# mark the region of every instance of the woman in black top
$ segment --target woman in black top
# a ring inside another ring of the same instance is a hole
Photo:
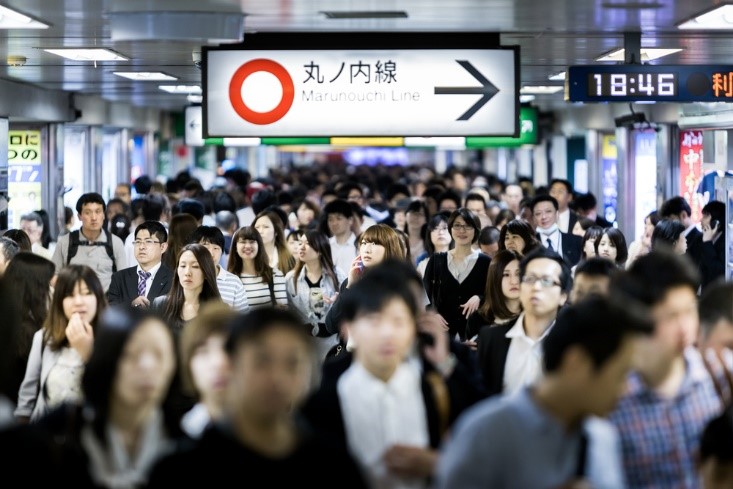
[[[448,323],[450,337],[454,338],[457,334],[461,341],[465,341],[467,318],[477,310],[483,297],[490,261],[489,257],[472,248],[472,244],[478,241],[480,226],[478,218],[469,209],[461,208],[452,213],[447,224],[455,244],[453,249],[445,253],[436,253],[429,259],[423,280],[430,303]]]

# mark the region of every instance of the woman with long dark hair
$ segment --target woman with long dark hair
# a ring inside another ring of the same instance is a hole
[[[103,288],[96,274],[90,267],[83,265],[69,265],[59,271],[49,311],[42,328],[34,334],[24,378],[18,393],[18,404],[14,414],[18,419],[35,421],[44,415],[52,408],[66,402],[77,402],[81,400],[81,377],[92,350],[98,318],[107,304]]]
[[[525,256],[535,249],[540,245],[534,230],[530,224],[523,220],[515,219],[506,223],[500,230],[499,247],[500,250],[508,249],[516,252],[521,256]]]
[[[467,318],[479,308],[484,293],[490,258],[472,247],[478,240],[480,232],[480,223],[478,217],[466,208],[459,208],[451,214],[448,224],[455,246],[447,252],[434,254],[426,266],[424,281],[425,289],[431,304],[448,324],[450,338],[459,337],[461,341],[465,341]]]
[[[178,333],[182,329],[186,322],[196,317],[201,304],[211,300],[221,300],[216,279],[216,270],[211,253],[206,247],[200,244],[190,244],[183,247],[178,254],[172,285],[167,295],[156,298],[153,305],[162,315],[174,332]]]
[[[176,270],[178,256],[180,251],[188,242],[188,238],[196,229],[198,225],[195,217],[189,214],[183,213],[172,216],[169,226],[168,232],[167,249],[162,256],[162,261],[166,266],[172,270]]]
[[[176,370],[176,350],[172,333],[160,317],[149,311],[122,306],[112,306],[102,314],[94,347],[81,381],[84,398],[83,405],[66,405],[51,412],[38,422],[38,428],[57,440],[54,453],[63,464],[64,480],[72,487],[137,488],[146,486],[150,470],[159,458],[173,450],[176,439],[182,435],[176,417],[163,406]]]
[[[426,251],[426,245],[424,239],[425,226],[429,217],[429,211],[424,201],[418,200],[411,201],[406,209],[405,214],[406,221],[404,230],[407,234],[409,239],[410,255],[414,260]]]
[[[269,264],[272,268],[276,268],[286,275],[295,265],[295,260],[288,248],[286,242],[283,224],[281,219],[275,211],[270,210],[266,210],[259,213],[254,220],[252,225],[260,234],[264,250],[268,256]]]
[[[7,283],[13,285],[8,289],[21,315],[21,325],[16,343],[16,354],[12,369],[8,386],[7,397],[17,404],[18,392],[24,377],[34,335],[43,325],[47,317],[51,295],[50,283],[55,273],[54,263],[32,252],[20,252],[12,259],[5,272],[4,277]]]
[[[676,254],[680,255],[685,254],[687,247],[686,237],[682,235],[686,229],[679,221],[668,219],[662,219],[656,225],[651,237],[651,249],[656,250],[665,248],[671,250]]]
[[[246,226],[239,229],[232,238],[232,245],[233,249],[229,256],[228,271],[240,277],[247,293],[247,299],[251,309],[269,306],[287,306],[287,297],[285,277],[281,270],[272,267],[260,234],[253,226]]]
[[[594,244],[596,255],[602,258],[612,261],[620,268],[624,268],[628,255],[628,251],[625,238],[623,234],[619,229],[613,228],[605,228],[595,240]]]
[[[520,276],[518,267],[522,257],[516,252],[511,250],[501,250],[494,255],[488,270],[484,300],[477,312],[468,319],[466,337],[473,339],[478,334],[480,329],[484,326],[496,324],[505,324],[517,318],[521,310],[521,304],[519,300]]]
[[[294,269],[285,276],[290,308],[298,313],[308,328],[308,333],[317,338],[317,353],[320,360],[324,359],[329,350],[338,343],[338,335],[329,333],[324,325],[325,318],[338,294],[340,284],[346,279],[345,273],[333,265],[330,245],[327,237],[319,231],[308,231],[300,238],[299,259]]]

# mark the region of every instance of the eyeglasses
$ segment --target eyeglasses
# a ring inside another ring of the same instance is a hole
[[[541,277],[537,277],[532,275],[527,275],[521,278],[521,282],[529,285],[533,285],[539,281],[540,285],[544,288],[548,288],[554,286],[561,286],[561,284],[553,278],[548,276]]]
[[[150,247],[156,244],[160,244],[161,242],[160,241],[148,240],[137,240],[133,241],[133,246],[137,247],[141,246],[143,243],[146,247]]]
[[[453,224],[452,228],[453,230],[462,231],[467,231],[474,230],[474,227],[469,225],[467,225]]]

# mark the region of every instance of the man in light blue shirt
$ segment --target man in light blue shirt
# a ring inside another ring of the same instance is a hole
[[[600,417],[608,414],[614,407],[621,393],[632,361],[637,333],[649,334],[652,326],[626,304],[624,308],[607,298],[593,296],[563,310],[543,343],[545,377],[533,386],[521,390],[513,396],[491,398],[477,405],[462,416],[441,454],[436,479],[436,488],[481,488],[554,489],[586,481],[595,489],[623,489],[624,483],[618,436],[612,425]]]

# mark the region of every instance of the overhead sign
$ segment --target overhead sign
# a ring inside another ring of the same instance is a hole
[[[199,104],[195,106],[187,106],[184,110],[184,121],[185,125],[184,132],[184,143],[188,146],[204,146],[203,131],[203,117],[202,108]]]
[[[466,147],[471,148],[504,147],[515,147],[527,145],[535,145],[538,141],[538,116],[537,109],[533,107],[522,107],[520,110],[520,133],[519,137],[466,137]]]
[[[733,65],[652,65],[618,64],[616,65],[586,65],[569,67],[566,79],[566,99],[572,102],[625,102],[648,101],[689,102],[733,102]]]
[[[204,49],[204,134],[208,137],[239,137],[361,136],[515,136],[518,132],[518,48],[484,49],[321,50],[237,50],[225,49]]]

